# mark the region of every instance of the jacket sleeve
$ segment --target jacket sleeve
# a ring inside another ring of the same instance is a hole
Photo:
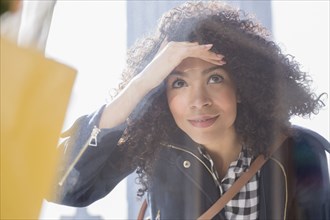
[[[135,170],[129,163],[125,163],[125,153],[117,144],[123,133],[126,127],[125,123],[110,129],[97,129],[104,106],[100,110],[90,115],[86,115],[79,118],[68,131],[63,133],[65,139],[59,147],[64,149],[64,155],[59,172],[55,189],[54,202],[70,206],[81,207],[86,206],[105,196],[123,179],[128,175]],[[119,169],[118,162],[126,164]]]

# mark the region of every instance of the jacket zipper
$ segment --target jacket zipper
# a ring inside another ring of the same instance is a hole
[[[282,163],[273,157],[270,158],[270,159],[277,163],[281,169],[281,170],[283,173],[284,178],[285,182],[285,203],[283,219],[286,220],[287,207],[288,199],[288,191],[287,176],[285,170],[285,169]]]
[[[58,186],[62,186],[65,181],[70,173],[73,169],[74,167],[82,156],[85,151],[87,150],[88,146],[92,146],[96,147],[97,145],[97,136],[100,132],[101,130],[95,126],[94,127],[92,131],[90,136],[72,163],[67,170],[58,184],[60,185]]]
[[[219,181],[218,180],[216,174],[213,172],[211,170],[198,156],[191,152],[185,149],[169,144],[162,143],[160,143],[164,146],[174,149],[182,151],[187,153],[191,155],[197,159],[206,169],[211,175],[213,178],[215,182],[215,183]]]

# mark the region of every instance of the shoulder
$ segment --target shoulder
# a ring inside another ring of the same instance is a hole
[[[324,150],[330,153],[330,145],[328,141],[326,139],[316,132],[307,128],[301,127],[302,126],[293,125],[292,128],[292,132],[291,137],[295,145],[296,150],[298,150],[302,148],[310,148],[310,150],[317,151],[324,151]]]
[[[310,183],[312,177],[314,183],[318,182],[321,184],[315,184],[324,186],[329,184],[329,177],[327,153],[325,152],[330,152],[330,148],[329,143],[326,139],[314,131],[309,129],[298,126],[292,126],[292,135],[289,142],[289,148],[287,152],[293,153],[287,158],[292,161],[288,163],[291,163],[296,172],[296,176],[301,182],[306,183]],[[325,188],[329,189],[329,185]]]

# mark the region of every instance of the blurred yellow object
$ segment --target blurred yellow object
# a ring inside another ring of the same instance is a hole
[[[38,219],[43,199],[50,195],[59,156],[57,148],[58,140],[62,127],[74,80],[76,75],[76,71],[67,66],[46,58],[40,53],[31,49],[17,47],[15,44],[1,37],[1,212],[1,219]]]

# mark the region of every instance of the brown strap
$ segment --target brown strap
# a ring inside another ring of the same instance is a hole
[[[263,155],[259,155],[255,160],[250,167],[248,171],[247,171],[237,180],[234,183],[211,207],[198,218],[198,220],[212,219],[216,214],[220,212],[223,208],[240,190],[252,177],[262,166],[266,161],[266,160]]]
[[[142,204],[140,208],[140,210],[138,214],[137,220],[143,220],[147,207],[147,203],[146,199],[145,199]]]

